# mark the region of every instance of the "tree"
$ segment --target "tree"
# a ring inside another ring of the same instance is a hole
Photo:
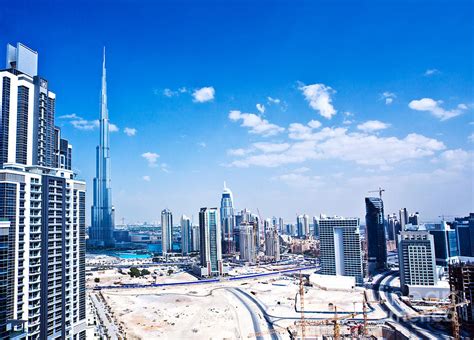
[[[169,277],[173,272],[173,269],[168,269],[167,273]]]
[[[150,271],[145,268],[141,270],[141,276],[145,276],[150,274]]]
[[[140,273],[141,274],[139,269],[135,267],[131,267],[129,273],[130,276],[133,277],[140,277]]]
[[[94,277],[94,282],[97,283],[101,282],[100,281],[100,278],[96,277],[95,279]]]

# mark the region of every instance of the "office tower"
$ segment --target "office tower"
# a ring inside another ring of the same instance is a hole
[[[9,294],[10,287],[9,283],[9,277],[11,274],[9,271],[9,262],[14,261],[13,257],[9,259],[9,234],[10,222],[5,219],[0,219],[0,339],[7,339],[10,335],[7,329],[8,325],[7,326],[8,317],[7,308],[10,297]]]
[[[1,241],[0,267],[7,265],[7,272],[1,272],[0,286],[6,284],[6,292],[0,290],[0,333],[13,332],[16,338],[21,331],[28,339],[85,339],[86,318],[85,267],[85,182],[76,180],[69,164],[60,165],[61,153],[61,140],[59,128],[54,127],[55,94],[49,90],[48,81],[38,75],[37,68],[38,54],[22,44],[16,46],[7,45],[7,68],[0,71],[0,195]],[[8,236],[8,249],[4,246]],[[6,338],[14,337],[9,333]]]
[[[182,214],[181,221],[181,246],[182,254],[185,255],[192,251],[192,239],[191,220],[187,216],[183,215]]]
[[[392,241],[397,240],[397,236],[400,231],[401,227],[400,228],[400,223],[395,213],[392,214],[387,216],[387,232],[388,240]]]
[[[313,234],[315,238],[319,238],[319,220],[315,215],[313,218]]]
[[[280,259],[280,249],[279,236],[278,232],[276,228],[273,227],[266,231],[265,244],[265,255],[274,259],[274,261],[279,261]]]
[[[255,232],[254,225],[246,222],[243,222],[239,227],[240,232],[239,239],[240,260],[245,261],[251,263],[256,263],[257,251],[257,245],[255,241]]]
[[[305,214],[303,215],[299,215],[297,218],[297,229],[298,237],[303,238],[307,237],[310,233],[309,216]]]
[[[398,237],[398,250],[400,273],[401,288],[405,295],[408,293],[408,286],[413,285],[432,286],[437,284],[436,265],[435,259],[434,240],[433,235],[426,231],[402,231]]]
[[[280,217],[279,220],[278,225],[278,229],[279,233],[283,233],[284,227],[284,223],[283,218]]]
[[[449,264],[449,281],[452,292],[456,292],[456,303],[459,303],[469,301],[468,305],[463,305],[457,308],[457,310],[462,326],[464,326],[472,332],[474,329],[474,262],[461,262],[457,263]]]
[[[368,272],[372,275],[378,271],[386,268],[387,258],[387,251],[385,231],[384,214],[383,203],[382,199],[374,197],[365,197],[366,211],[366,235],[368,254]]]
[[[420,225],[420,229],[422,228],[429,232],[433,236],[435,255],[436,266],[442,266],[447,268],[450,256],[457,256],[449,254],[454,251],[455,251],[452,244],[450,244],[450,239],[453,243],[453,234],[455,237],[455,231],[450,229],[446,222],[442,221],[444,222],[438,223],[427,223]],[[454,243],[454,248],[456,245]]]
[[[193,252],[196,252],[200,250],[200,234],[199,225],[192,225],[191,230],[192,247],[191,248]]]
[[[410,214],[408,217],[408,223],[414,225],[418,225],[419,223],[419,213],[417,212],[414,214]]]
[[[403,208],[399,210],[399,219],[401,231],[404,231],[405,229],[405,225],[408,224],[409,224],[409,218],[408,213],[406,208]]]
[[[107,104],[107,90],[106,77],[105,54],[105,49],[104,47],[102,74],[101,104],[100,117],[100,135],[99,144],[96,149],[96,176],[93,182],[93,204],[91,208],[91,225],[88,245],[92,247],[99,247],[110,248],[115,246],[115,242],[113,238],[114,222],[112,209],[111,172],[109,138],[109,118]]]
[[[206,276],[214,276],[223,274],[223,272],[221,242],[221,230],[219,214],[217,208],[201,208],[199,215],[200,237],[201,244],[200,247],[200,255],[201,267],[206,269]]]
[[[468,216],[461,218],[455,218],[451,225],[456,231],[458,244],[457,245],[459,256],[465,256],[474,257],[474,213],[470,213]]]
[[[270,229],[271,227],[272,229],[273,224],[272,226],[272,221],[270,219],[266,219],[265,221],[264,219],[264,229],[263,231],[265,236],[266,231]]]
[[[233,198],[232,191],[226,187],[226,183],[224,181],[224,187],[221,200],[221,204],[220,213],[221,217],[222,237],[222,249],[224,254],[232,254],[234,251],[234,243],[233,239],[234,235],[234,217]]]
[[[172,242],[173,234],[172,230],[173,224],[173,217],[171,211],[167,209],[164,209],[161,213],[161,234],[162,254],[164,255],[173,251],[172,246]]]
[[[319,221],[320,235],[320,252],[321,274],[326,275],[339,275],[355,277],[357,284],[363,284],[363,275],[362,256],[359,225],[359,218],[347,218],[337,217],[331,218],[325,217],[321,217]]]

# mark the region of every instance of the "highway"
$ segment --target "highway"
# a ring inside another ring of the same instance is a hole
[[[98,316],[104,327],[107,331],[107,339],[116,340],[122,339],[120,332],[118,328],[113,321],[113,320],[108,313],[105,305],[98,294],[92,293],[90,295]]]
[[[380,305],[388,314],[390,319],[395,321],[391,324],[403,334],[410,335],[411,338],[436,339],[449,339],[449,337],[438,330],[435,333],[429,323],[406,321],[404,318],[407,314],[409,307],[404,304],[394,292],[398,291],[398,288],[393,286],[392,283],[398,275],[398,271],[392,271],[394,270],[381,274],[376,280],[372,287],[376,299],[385,301]]]

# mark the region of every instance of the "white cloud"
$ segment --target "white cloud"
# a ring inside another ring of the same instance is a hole
[[[468,139],[470,142],[474,142],[474,133],[471,133],[468,137]]]
[[[81,118],[76,115],[78,114],[73,113],[72,114],[68,114],[59,116],[58,118],[61,119],[72,119]]]
[[[171,97],[175,96],[176,94],[177,96],[177,92],[174,91],[168,88],[165,88],[163,91],[163,95],[170,98]]]
[[[160,156],[156,153],[152,152],[146,152],[141,155],[148,163],[148,166],[151,167],[156,167],[157,165],[157,161]]]
[[[81,130],[92,130],[99,127],[100,125],[99,120],[86,120],[80,117],[77,117],[77,118],[70,121],[74,128]]]
[[[304,174],[300,172],[291,172],[287,173],[277,176],[271,178],[274,180],[278,180],[284,182],[289,186],[302,187],[306,189],[320,186],[324,184],[320,176],[312,176]]]
[[[253,134],[258,134],[266,137],[275,135],[284,131],[284,128],[274,124],[270,123],[266,120],[254,114],[250,113],[243,113],[234,109],[232,112],[231,110],[228,116],[230,120],[235,121],[242,120],[241,126],[250,128],[249,132]]]
[[[270,143],[260,142],[258,143],[254,143],[253,145],[256,149],[265,153],[282,152],[286,150],[290,147],[290,144],[286,143]]]
[[[299,167],[301,168],[294,169],[293,172],[296,173],[304,173],[310,171],[310,168],[306,167]]]
[[[402,139],[395,137],[381,137],[358,133],[349,133],[343,128],[325,128],[317,132],[300,134],[297,142],[293,143],[286,151],[281,152],[246,155],[239,159],[233,161],[230,165],[238,167],[260,166],[267,167],[275,167],[287,164],[301,163],[309,160],[332,159],[354,162],[359,165],[386,168],[400,162],[436,155],[434,154],[447,148],[442,142],[417,134],[412,133]]]
[[[118,132],[119,130],[118,126],[112,123],[109,123],[109,131],[112,132]]]
[[[317,129],[321,127],[322,125],[319,121],[313,120],[312,120],[308,122],[308,126],[313,129]]]
[[[214,100],[215,94],[215,89],[212,87],[202,87],[204,88],[196,89],[193,93],[194,101],[200,103],[201,103]]]
[[[244,156],[247,154],[251,153],[254,150],[249,149],[239,148],[235,149],[231,149],[227,150],[227,154],[231,156]]]
[[[177,90],[181,93],[187,93],[188,91],[186,87],[182,87]]]
[[[430,76],[435,75],[440,73],[441,72],[437,69],[427,69],[424,74],[426,76]]]
[[[269,104],[280,104],[281,100],[277,98],[273,98],[269,96],[267,98]]]
[[[151,177],[147,175],[146,175],[142,177],[143,180],[147,182],[150,182],[151,181]]]
[[[370,120],[358,125],[357,124],[357,129],[361,130],[361,131],[369,133],[372,132],[385,129],[389,127],[391,125],[377,120]]]
[[[314,110],[319,111],[320,115],[328,119],[337,113],[332,104],[331,94],[336,92],[330,87],[323,84],[313,84],[311,85],[304,85],[299,87],[306,99]]]
[[[263,114],[265,111],[265,106],[263,104],[257,103],[256,106],[257,110],[261,113]]]
[[[447,150],[442,153],[439,158],[448,170],[462,170],[470,166],[472,170],[473,162],[473,153],[460,149],[456,149],[452,150]]]
[[[440,106],[444,102],[440,100],[437,101],[430,98],[423,98],[419,100],[413,100],[409,103],[409,107],[414,110],[421,111],[428,111],[434,116],[438,118],[442,121],[455,117],[463,113],[463,111],[467,109],[467,106],[464,104],[460,104],[454,109],[450,110],[446,110]]]
[[[163,172],[168,173],[172,172],[171,171],[170,172],[169,167],[167,163],[162,163],[160,164],[160,168]]]
[[[133,128],[125,127],[123,131],[126,135],[132,137],[130,136],[135,136],[137,131],[135,128]]]
[[[381,99],[386,101],[384,102],[388,105],[390,105],[396,97],[395,93],[389,92],[387,91],[382,93],[381,98]]]
[[[199,142],[198,145],[199,146],[202,148],[206,148],[207,146],[208,145],[204,142]]]

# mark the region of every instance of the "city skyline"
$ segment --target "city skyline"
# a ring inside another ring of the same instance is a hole
[[[39,75],[46,75],[58,94],[56,121],[74,146],[74,169],[87,183],[87,207],[92,204],[92,179],[94,175],[94,153],[98,132],[100,73],[99,61],[104,44],[108,52],[108,77],[114,199],[117,221],[159,221],[161,209],[169,208],[175,216],[193,216],[196,223],[200,207],[219,206],[222,182],[227,181],[235,196],[234,207],[236,211],[247,208],[266,217],[277,216],[293,223],[299,214],[357,216],[363,221],[366,192],[384,186],[385,213],[390,214],[404,207],[410,212],[420,211],[421,220],[435,220],[441,215],[466,215],[472,208],[472,95],[472,52],[465,42],[473,34],[468,2],[458,2],[451,7],[441,1],[427,8],[418,2],[407,8],[373,4],[369,6],[348,4],[346,9],[334,5],[305,3],[289,8],[285,4],[256,5],[248,15],[243,5],[235,4],[229,21],[230,10],[216,3],[209,12],[189,3],[184,11],[173,10],[168,3],[147,4],[140,8],[141,24],[118,37],[116,33],[131,4],[122,4],[111,10],[107,4],[98,4],[93,14],[85,6],[69,17],[62,7],[22,9],[23,3],[9,5],[1,25],[0,46],[21,41],[39,53]],[[48,18],[60,10],[59,21],[45,20],[42,32],[30,28],[33,9]],[[389,19],[401,14],[408,16],[405,25]],[[73,43],[58,44],[42,36],[54,31],[54,40]],[[88,17],[88,28],[76,24],[81,17]],[[448,192],[456,192],[456,200],[445,199]],[[333,26],[334,21],[347,23],[345,27]],[[443,23],[436,19],[441,13],[447,16]],[[185,28],[179,27],[181,20],[188,20]],[[427,32],[436,39],[425,39]],[[343,40],[343,48],[335,42]]]

